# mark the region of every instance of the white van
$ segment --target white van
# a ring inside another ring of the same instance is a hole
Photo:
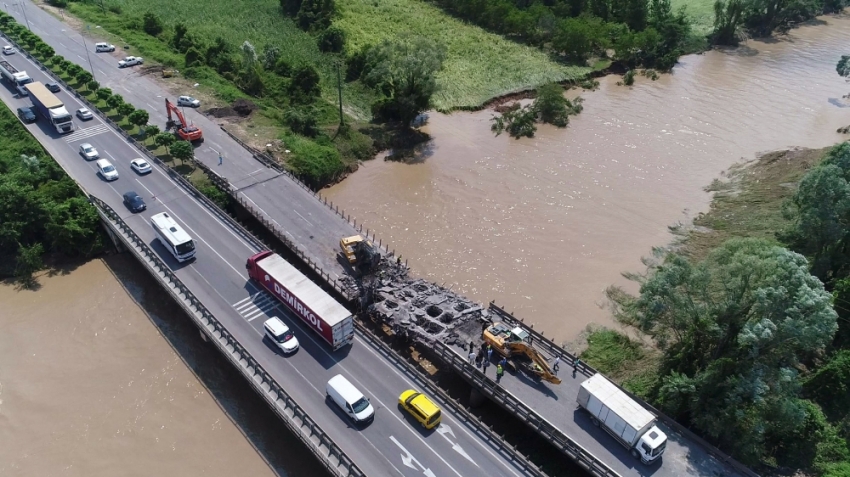
[[[366,423],[371,422],[374,418],[374,409],[366,397],[350,383],[345,377],[340,374],[335,376],[328,381],[326,388],[327,395],[356,423]]]
[[[299,342],[290,329],[277,317],[273,317],[264,322],[264,328],[266,336],[283,352],[287,354],[295,352],[299,347]]]

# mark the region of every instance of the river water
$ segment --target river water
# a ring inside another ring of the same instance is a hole
[[[64,268],[65,273],[40,277],[41,290],[20,292],[12,285],[0,285],[0,476],[18,477],[71,476],[246,476],[326,476],[319,464],[212,345],[202,341],[197,329],[133,257],[128,254]]]
[[[800,27],[785,38],[764,42],[750,41],[742,48],[684,57],[672,73],[654,82],[639,76],[634,87],[617,86],[618,77],[603,78],[597,92],[584,92],[585,109],[565,130],[541,125],[535,138],[517,140],[490,133],[492,110],[446,115],[432,113],[426,129],[434,138],[411,164],[378,160],[367,162],[346,180],[322,192],[409,259],[413,272],[484,303],[494,300],[559,340],[571,339],[589,323],[613,324],[603,292],[610,285],[629,285],[620,273],[642,271],[641,257],[672,240],[667,227],[707,209],[710,197],[703,189],[733,163],[754,158],[757,153],[794,146],[823,147],[843,139],[834,130],[850,123],[850,110],[841,98],[850,88],[834,70],[840,55],[850,53],[850,17],[822,17],[820,25]]]

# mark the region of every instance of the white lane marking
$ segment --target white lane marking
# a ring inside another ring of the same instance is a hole
[[[239,270],[234,267],[205,240],[198,234],[184,221],[182,225],[192,232],[192,234],[205,244],[225,263],[239,275],[243,277]],[[171,208],[167,206],[165,202],[159,201],[160,204],[170,212],[172,213],[172,216],[176,217],[176,215]],[[153,196],[155,196],[155,194],[143,184],[141,183],[139,184]],[[194,267],[194,265],[190,265],[190,267]]]
[[[404,447],[402,445],[394,436],[389,436],[390,440],[395,443],[398,448],[401,449],[404,454],[401,456],[403,464],[408,467],[412,469],[417,470],[421,469],[424,475],[428,477],[435,477],[434,473],[428,468],[423,465]],[[413,464],[417,464],[414,466]]]
[[[292,211],[294,212],[301,218],[311,226],[315,226],[303,216],[296,210],[293,209]]]
[[[91,127],[79,129],[73,133],[69,135],[64,137],[65,142],[69,143],[91,137],[112,131],[110,127],[104,124],[100,124]]]
[[[231,306],[236,307],[241,304],[245,302],[253,299],[256,295],[252,296],[249,295],[248,297],[244,298],[244,299],[232,304]]]
[[[77,56],[82,60],[80,61],[85,61],[85,57],[84,59],[81,55],[78,54]]]
[[[97,70],[104,76],[106,76],[106,73],[99,69]]]
[[[476,466],[480,468],[480,467],[465,451],[459,444],[454,442],[445,435],[450,434],[453,438],[457,439],[456,438],[452,430],[446,423],[441,423],[437,428],[437,432],[452,445],[452,449],[460,454]]]

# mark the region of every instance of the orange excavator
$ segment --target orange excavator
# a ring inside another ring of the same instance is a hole
[[[516,370],[517,366],[536,379],[541,379],[554,384],[560,384],[561,380],[552,372],[546,359],[533,346],[529,338],[529,333],[518,326],[513,328],[504,323],[495,323],[483,330],[483,339],[498,353],[508,359],[508,364]]]
[[[193,142],[203,141],[203,134],[201,129],[194,125],[186,122],[185,118],[179,108],[172,103],[166,98],[165,102],[168,118],[166,125],[166,130],[170,130],[174,128],[176,134],[180,139]],[[172,112],[176,117],[176,121],[172,116]]]

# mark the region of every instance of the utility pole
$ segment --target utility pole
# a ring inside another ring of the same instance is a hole
[[[84,34],[81,35],[83,41],[86,52],[88,63],[90,67],[90,71],[94,80],[96,80],[94,70],[90,59],[90,55],[85,38]],[[87,26],[87,30],[89,28],[88,24]]]
[[[345,127],[344,126],[343,106],[342,99],[341,78],[341,74],[340,70],[342,61],[338,59],[336,63],[337,69],[338,85],[339,105],[340,127],[341,128]]]
[[[23,1],[19,3],[19,4],[24,15],[28,30],[32,31],[29,23],[27,17],[25,9],[25,5],[24,5]]]

